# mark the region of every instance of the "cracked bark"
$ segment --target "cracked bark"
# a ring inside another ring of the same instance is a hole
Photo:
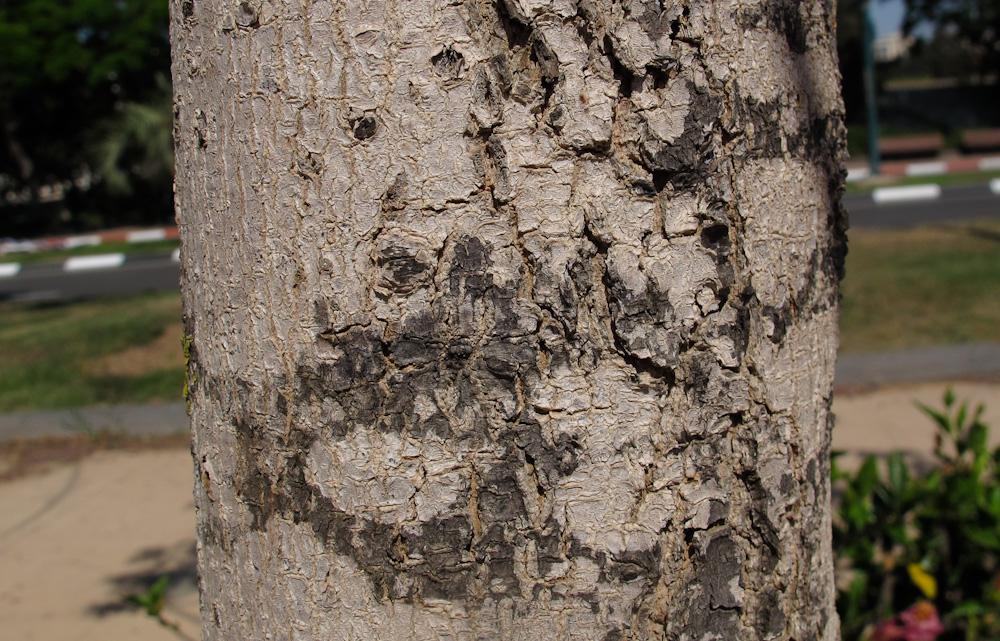
[[[831,2],[585,0],[242,2],[172,0],[178,216],[182,237],[202,596],[204,639],[836,639],[829,537],[828,428],[845,223],[840,203],[843,141]]]

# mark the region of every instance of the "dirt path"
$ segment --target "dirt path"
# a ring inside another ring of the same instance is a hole
[[[0,638],[24,641],[165,641],[179,638],[142,613],[122,607],[122,595],[141,592],[164,573],[172,576],[165,615],[191,637],[198,637],[198,605],[194,572],[194,512],[191,494],[191,461],[185,446],[156,451],[100,451],[75,462],[53,462],[32,468],[24,475],[0,483],[0,633]],[[897,448],[927,454],[933,445],[933,426],[913,404],[918,401],[939,408],[945,384],[920,384],[838,396],[834,405],[838,418],[833,440],[835,449],[883,453]],[[1000,436],[1000,384],[960,383],[953,386],[958,397],[987,404],[986,420]]]

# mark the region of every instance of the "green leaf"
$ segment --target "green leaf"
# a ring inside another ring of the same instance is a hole
[[[878,472],[877,461],[875,457],[870,455],[864,461],[857,474],[854,485],[860,497],[866,497],[872,494],[875,489],[878,482]]]
[[[950,436],[954,436],[954,430],[951,422],[948,416],[928,406],[918,403],[918,407],[936,423],[942,431]]]
[[[994,550],[1000,550],[1000,533],[994,528],[988,528],[968,525],[961,528],[963,534],[972,542],[980,546]]]
[[[889,481],[891,490],[898,496],[905,491],[909,483],[909,478],[908,469],[901,452],[895,451],[888,457]]]
[[[949,615],[953,617],[966,617],[980,615],[987,612],[987,608],[981,603],[977,601],[966,601],[953,609]]]

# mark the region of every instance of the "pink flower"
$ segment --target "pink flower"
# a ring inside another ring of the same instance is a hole
[[[934,605],[927,601],[921,601],[912,606],[898,616],[903,623],[907,641],[934,641],[938,635],[942,633],[944,629]]]
[[[872,635],[872,641],[934,641],[944,630],[938,614],[934,605],[927,601],[922,601],[915,604],[900,614],[879,624]]]
[[[871,641],[904,641],[906,638],[904,628],[898,622],[898,616],[879,624],[872,635]]]

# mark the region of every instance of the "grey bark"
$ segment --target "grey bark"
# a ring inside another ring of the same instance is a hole
[[[836,639],[829,518],[829,418],[845,220],[841,207],[843,132],[833,37],[834,1],[462,0],[243,1],[172,0],[178,210],[182,233],[204,639],[790,639]]]

